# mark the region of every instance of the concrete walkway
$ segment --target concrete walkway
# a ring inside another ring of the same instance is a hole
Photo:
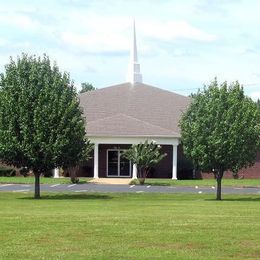
[[[130,178],[99,178],[97,179],[93,179],[89,181],[91,183],[100,184],[104,184],[121,185],[125,185],[130,183],[132,179]]]

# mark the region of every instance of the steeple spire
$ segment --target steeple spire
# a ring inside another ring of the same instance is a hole
[[[142,75],[140,72],[140,65],[138,62],[137,50],[136,39],[135,22],[134,20],[133,23],[133,41],[131,53],[129,66],[129,70],[128,74],[127,81],[133,84],[137,82],[143,83],[142,82]]]

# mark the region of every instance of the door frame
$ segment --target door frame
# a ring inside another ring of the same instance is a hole
[[[120,151],[124,151],[128,149],[107,149],[106,154],[106,177],[113,178],[131,178],[132,170],[131,172],[132,166],[132,164],[130,160],[129,162],[129,175],[127,176],[120,176]],[[108,175],[108,155],[109,151],[117,151],[118,153],[118,163],[117,161],[118,167],[118,171],[117,175]]]

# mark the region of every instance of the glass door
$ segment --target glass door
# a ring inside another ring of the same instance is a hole
[[[118,157],[119,151],[117,150],[108,150],[107,153],[107,176],[113,177],[117,177],[118,175],[118,169],[119,171],[118,162]]]
[[[107,176],[110,177],[130,177],[131,175],[131,162],[122,156],[123,150],[113,149],[110,150],[107,150]]]
[[[123,152],[121,149],[120,154],[120,167],[119,176],[122,177],[130,177],[130,172],[131,174],[130,168],[131,170],[130,166],[131,168],[130,162],[129,160],[121,156],[121,155]]]

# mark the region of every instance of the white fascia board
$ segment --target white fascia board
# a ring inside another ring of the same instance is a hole
[[[176,146],[180,143],[180,139],[179,138],[155,137],[89,137],[89,138],[92,143],[99,144],[137,144],[142,142],[142,143],[147,140],[150,142],[153,141],[161,145],[176,145]]]

